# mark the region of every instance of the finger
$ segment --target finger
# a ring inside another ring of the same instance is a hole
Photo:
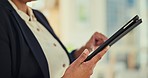
[[[104,50],[105,51],[101,51],[100,54],[99,52],[100,56],[102,56],[107,52],[110,47],[111,46],[107,46]]]
[[[101,39],[106,40],[108,38],[106,36],[101,33],[97,32],[95,32],[94,37],[95,35],[97,39]]]
[[[101,33],[96,32],[94,35],[95,39],[95,43],[96,45],[100,45],[107,40],[107,37]]]
[[[99,53],[93,57],[90,61],[92,64],[96,64],[102,57],[107,51],[109,48],[109,46],[104,49]]]
[[[75,63],[78,65],[83,64],[81,63],[85,61],[84,60],[88,57],[89,53],[89,52],[86,48],[81,55],[76,59]]]
[[[96,45],[100,45],[105,42],[108,38],[101,37],[100,39],[99,37],[96,41]]]
[[[101,39],[97,40],[96,39],[95,46],[98,46],[104,43],[105,40]]]

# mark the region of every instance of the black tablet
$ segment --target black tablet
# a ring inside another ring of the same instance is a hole
[[[99,47],[86,58],[85,61],[87,61],[91,59],[93,57],[98,53],[104,49],[105,47],[110,46],[111,46],[120,39],[133,29],[141,23],[142,23],[142,19],[139,19],[139,16],[137,15],[134,17],[126,24],[121,28],[107,40],[101,45],[99,46],[101,47]]]

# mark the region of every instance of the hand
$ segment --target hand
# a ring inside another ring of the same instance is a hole
[[[107,37],[100,33],[96,32],[95,32],[90,39],[86,44],[85,47],[89,49],[89,51],[93,51],[94,50],[103,43],[107,40]]]
[[[75,52],[75,58],[79,57],[79,54],[80,56],[82,52],[86,49],[90,50],[88,51],[90,52],[96,49],[98,48],[96,47],[98,47],[107,40],[107,37],[100,33],[96,32],[95,32],[90,39],[85,45]]]
[[[93,70],[96,64],[102,57],[107,51],[109,47],[106,48],[99,53],[90,60],[85,62],[84,61],[87,57],[89,54],[89,52],[86,48],[81,55],[79,55],[81,56],[77,58],[67,69],[64,74],[62,78],[91,78],[89,77],[93,74]]]

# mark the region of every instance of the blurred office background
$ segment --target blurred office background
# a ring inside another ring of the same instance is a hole
[[[102,33],[109,37],[118,29],[122,26],[133,17],[136,15],[138,15],[143,19],[143,23],[111,47],[109,51],[97,65],[91,78],[148,78],[148,0],[38,0],[27,4],[30,6],[43,12],[45,16],[46,16],[54,30],[58,36],[65,45],[67,48],[69,52],[74,49],[80,47],[86,43],[89,39],[93,33],[97,31]]]

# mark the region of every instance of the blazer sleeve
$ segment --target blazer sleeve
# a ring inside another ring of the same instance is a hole
[[[70,52],[69,56],[70,54],[71,59],[71,63],[75,61],[76,59],[74,55],[74,54],[76,51],[76,49],[74,50],[71,52]]]
[[[7,20],[6,20],[8,16],[4,10],[0,8],[0,78],[12,78],[11,75],[11,56],[9,43],[8,30],[7,28],[8,24]]]

